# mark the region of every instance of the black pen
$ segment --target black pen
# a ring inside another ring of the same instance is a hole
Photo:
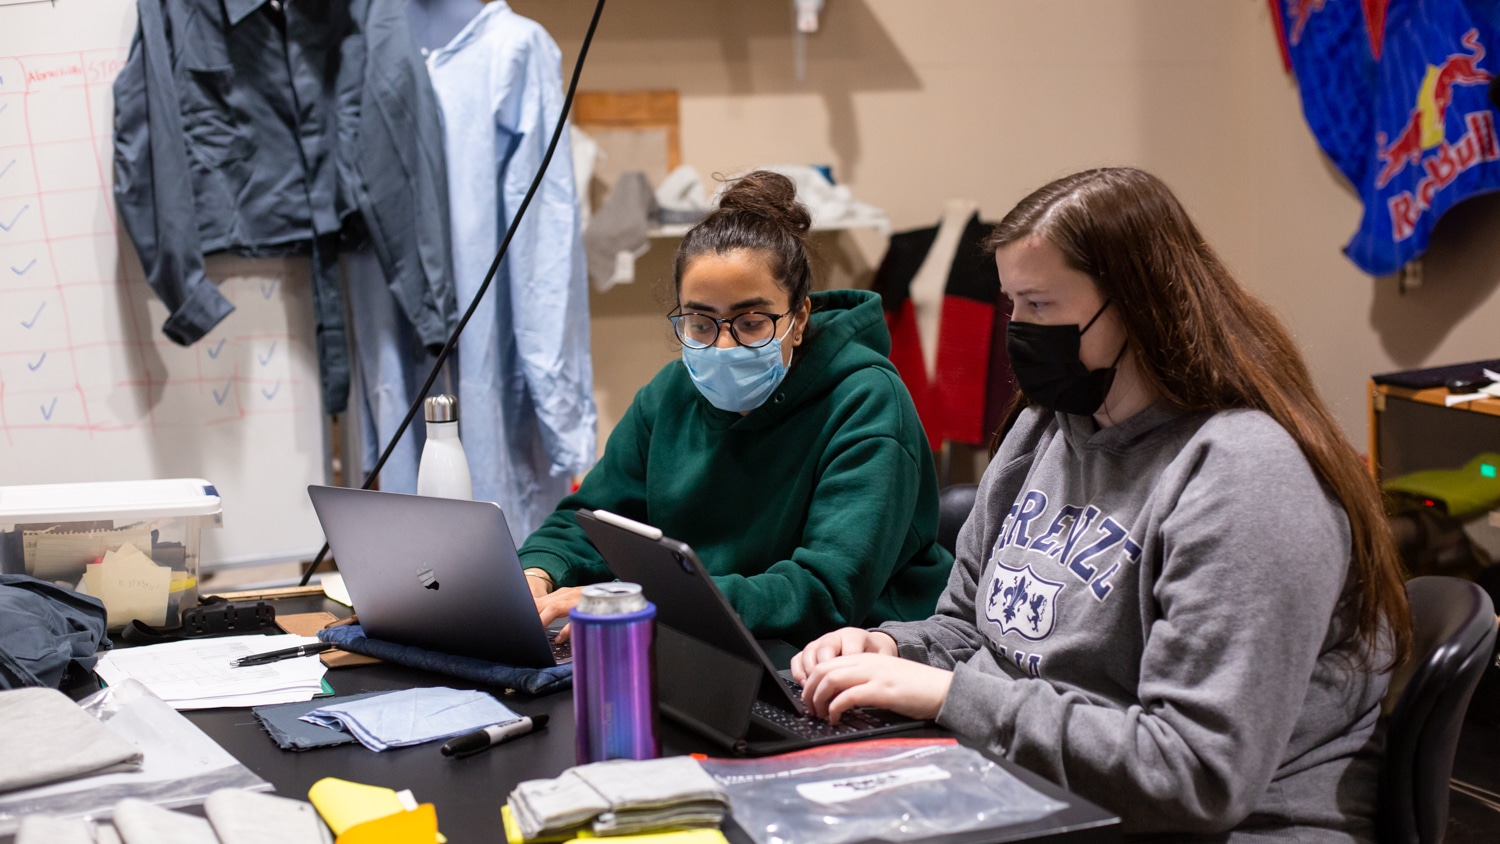
[[[301,645],[295,647],[246,656],[233,661],[230,667],[241,667],[261,665],[286,659],[318,654],[336,647],[333,643],[319,642],[311,644]]]
[[[541,714],[494,726],[453,738],[442,746],[441,751],[444,756],[466,757],[483,751],[493,746],[543,728],[547,725],[549,718],[548,714]]]

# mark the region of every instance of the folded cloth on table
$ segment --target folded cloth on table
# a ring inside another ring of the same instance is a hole
[[[27,787],[110,772],[135,770],[141,767],[143,757],[139,749],[82,709],[65,695],[54,689],[31,687],[0,692],[0,781],[0,793]]]
[[[128,798],[117,803],[113,810],[113,822],[124,844],[219,844],[219,840],[207,819],[173,811],[136,798]]]
[[[579,776],[610,803],[612,810],[600,814],[593,822],[593,831],[599,835],[622,835],[666,828],[718,826],[729,809],[728,795],[721,785],[690,757],[669,757],[653,760],[615,760],[587,765],[574,769]]]
[[[509,805],[524,838],[533,839],[545,834],[582,827],[595,817],[611,808],[610,803],[576,774],[576,768],[565,772],[557,778],[524,781],[518,784],[509,797]]]
[[[372,692],[363,694],[254,707],[251,711],[269,735],[282,749],[296,751],[355,742],[356,738],[350,733],[340,729],[302,721],[300,717],[313,710],[334,704],[340,704],[377,696],[387,692]]]
[[[301,716],[302,721],[346,730],[368,748],[379,752],[391,747],[410,746],[472,732],[493,725],[517,720],[521,717],[486,692],[437,687],[410,689],[378,695],[360,700],[325,705]]]
[[[55,817],[44,815],[30,815],[20,818],[15,840],[16,844],[104,844],[96,836],[97,829],[91,820],[79,817]],[[118,842],[117,836],[111,840]]]
[[[344,650],[376,657],[386,661],[460,678],[487,685],[512,689],[530,694],[544,694],[570,687],[572,679],[572,664],[542,669],[516,667],[468,657],[452,655],[365,637],[361,625],[348,625],[320,630],[317,635],[320,640],[333,643]]]
[[[523,781],[510,795],[509,804],[524,837],[530,839],[591,823],[595,835],[622,835],[651,830],[719,825],[730,807],[727,792],[690,757],[671,757],[652,760],[615,760],[574,767],[556,779]]]
[[[673,829],[718,828],[728,812],[728,805],[712,801],[696,801],[667,807],[602,813],[593,820],[591,828],[596,836],[624,836]]]
[[[309,802],[236,789],[222,789],[212,793],[205,802],[204,811],[221,844],[332,844],[333,838],[314,807]]]
[[[113,806],[113,822],[123,844],[332,844],[333,838],[312,805],[306,802],[236,789],[220,789],[209,795],[203,806],[208,819],[166,809],[140,799],[128,798]],[[109,828],[99,827],[92,830],[85,828],[86,841],[95,842],[94,834]],[[104,844],[105,838],[101,835],[97,844]]]

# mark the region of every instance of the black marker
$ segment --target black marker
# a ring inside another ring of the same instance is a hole
[[[548,714],[541,714],[490,727],[452,739],[441,747],[442,755],[463,757],[479,753],[493,746],[530,733],[543,728],[547,725],[549,718]]]
[[[336,647],[333,643],[319,642],[285,649],[255,654],[231,661],[231,667],[259,666],[286,659],[318,654]]]

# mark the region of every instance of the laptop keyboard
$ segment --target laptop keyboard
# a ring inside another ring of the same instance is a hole
[[[751,707],[751,720],[780,733],[806,740],[839,738],[891,727],[912,725],[912,719],[890,711],[866,707],[860,707],[845,712],[838,724],[812,715],[800,715],[762,700],[756,700]],[[803,687],[789,679],[788,683],[794,693],[800,695]]]
[[[551,651],[555,661],[560,664],[572,660],[572,644],[571,639],[564,642],[556,641],[557,631],[548,630],[547,635]]]
[[[811,740],[846,737],[891,726],[908,724],[911,720],[894,714],[872,709],[856,709],[846,712],[837,724],[815,716],[802,716],[757,699],[752,705],[751,712],[752,720],[779,733],[802,739]]]

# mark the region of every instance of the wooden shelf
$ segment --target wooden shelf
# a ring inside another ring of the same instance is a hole
[[[1445,399],[1451,394],[1443,387],[1420,389],[1378,384],[1371,381],[1368,386],[1368,416],[1369,424],[1368,467],[1371,474],[1377,481],[1381,480],[1380,416],[1387,410],[1387,399],[1398,399],[1426,405],[1464,415],[1475,414],[1491,417],[1500,417],[1500,399],[1492,398],[1479,399],[1448,406]],[[1454,419],[1465,418],[1456,415]],[[1440,436],[1442,432],[1432,432]]]
[[[1451,409],[1481,413],[1494,416],[1500,416],[1500,399],[1492,398],[1480,399],[1448,406],[1445,399],[1450,394],[1447,389],[1442,387],[1422,389],[1415,389],[1389,385],[1378,385],[1371,382],[1372,402],[1377,404],[1385,397],[1395,397]]]

